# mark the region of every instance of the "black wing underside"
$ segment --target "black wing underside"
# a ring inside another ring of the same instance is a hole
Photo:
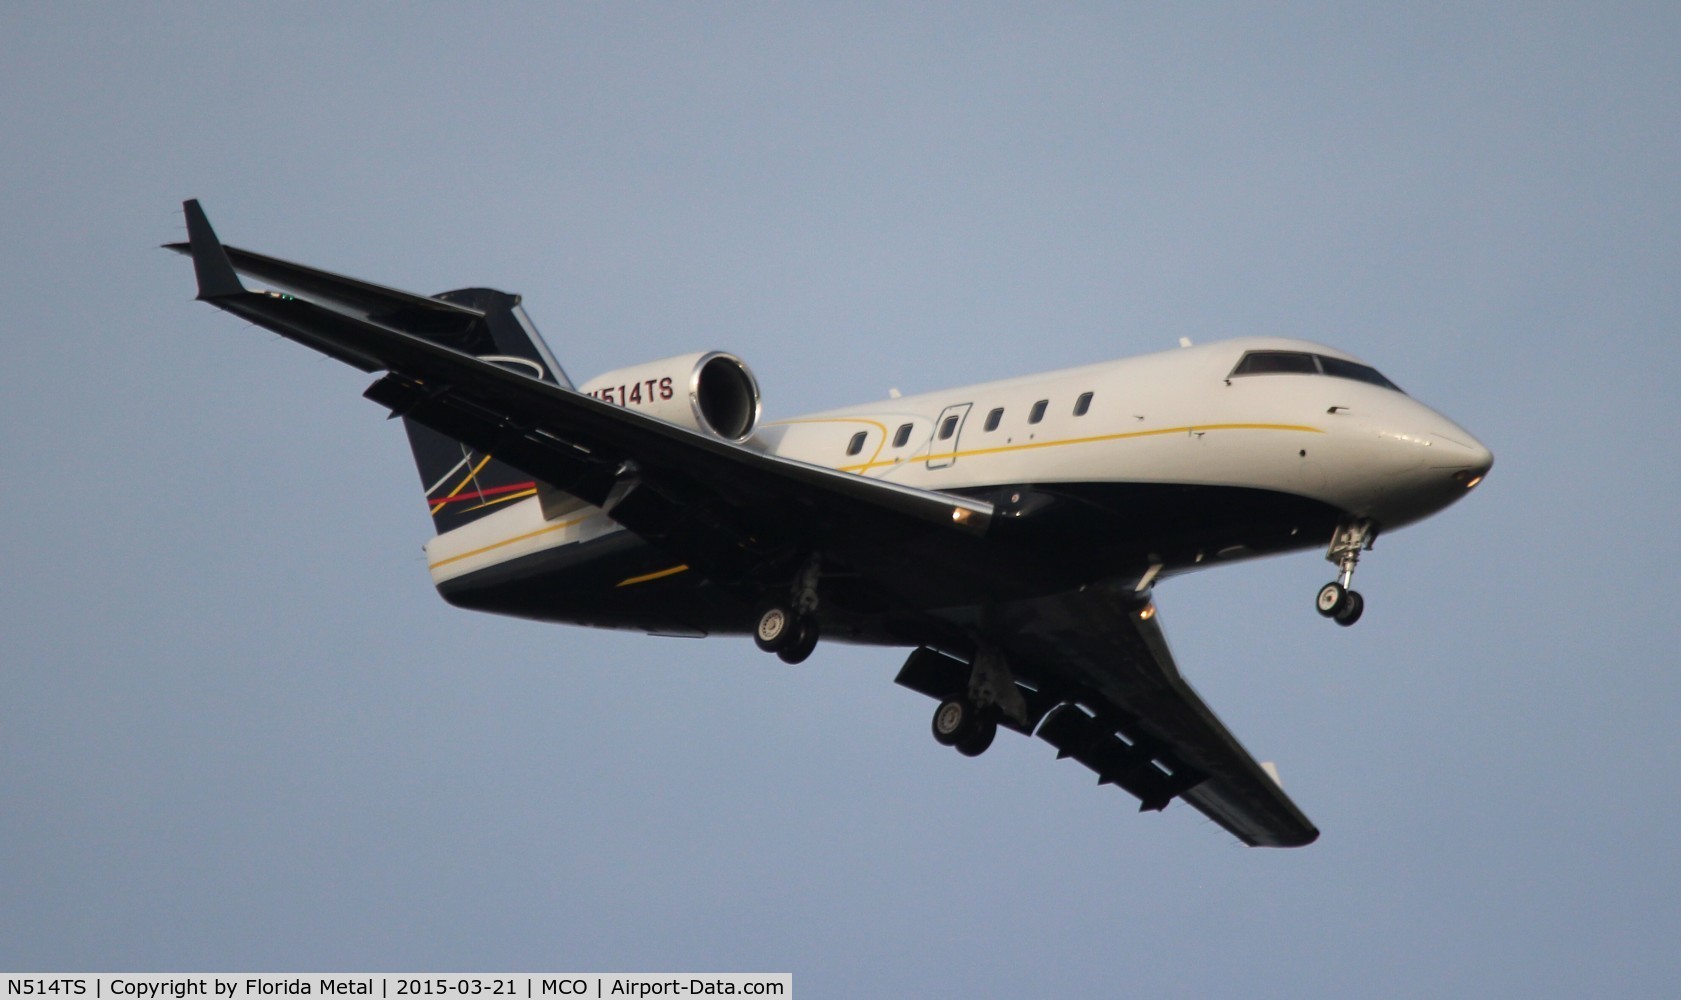
[[[220,244],[196,201],[187,201],[188,242],[168,246],[193,258],[201,300],[360,369],[384,373],[364,394],[374,401],[606,510],[614,520],[707,576],[727,582],[785,570],[792,553],[841,551],[884,588],[918,596],[932,606],[962,601],[1020,571],[997,566],[993,506],[981,501],[899,485],[776,456],[699,433],[479,359],[469,352],[486,314],[468,305],[383,287]],[[1154,617],[1141,615],[1148,595],[1093,587],[997,605],[994,632],[1021,676],[1039,681],[1032,721],[1046,740],[1156,810],[1180,796],[1248,845],[1292,846],[1312,842],[1318,832],[1181,678]],[[901,683],[942,697],[941,666],[922,677],[901,675]],[[277,290],[252,292],[239,281],[242,272]]]
[[[1150,596],[1125,586],[1096,585],[1056,595],[997,605],[989,629],[1016,673],[1027,711],[1026,725],[1004,720],[1007,727],[1038,736],[1057,748],[1059,758],[1073,758],[1095,772],[1101,784],[1113,784],[1139,799],[1141,810],[1162,810],[1178,796],[1249,846],[1299,847],[1315,841],[1319,831],[1221,722],[1180,674],[1167,644]],[[923,651],[907,662],[897,682],[939,700],[965,690],[970,667],[961,661]]]
[[[1092,587],[1075,593],[1010,605],[1004,613],[1008,622],[1006,648],[1024,663],[1057,663],[1060,673],[1076,677],[1084,695],[1077,704],[1064,704],[1044,720],[1038,734],[1098,773],[1100,779],[1116,783],[1139,796],[1144,809],[1160,808],[1176,794],[1250,846],[1302,846],[1317,838],[1318,830],[1220,721],[1179,673],[1150,600],[1123,589]]]

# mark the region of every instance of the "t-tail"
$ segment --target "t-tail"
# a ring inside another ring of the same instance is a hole
[[[184,203],[189,240],[167,248],[193,256],[201,298],[372,373],[383,367],[379,362],[320,340],[311,330],[343,321],[396,330],[546,382],[574,388],[525,313],[517,295],[486,288],[465,288],[425,297],[221,244],[196,199]],[[435,528],[440,534],[471,522],[509,502],[534,494],[538,486],[531,476],[457,440],[405,417],[404,422]],[[280,291],[252,292],[239,281],[240,273]]]

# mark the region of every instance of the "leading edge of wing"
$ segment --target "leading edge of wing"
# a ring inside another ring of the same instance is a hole
[[[516,421],[527,422],[575,446],[617,452],[652,469],[683,470],[708,460],[771,474],[791,482],[972,534],[984,534],[992,522],[992,504],[892,483],[755,450],[503,368],[399,332],[364,324],[383,343],[371,352],[390,370],[430,383],[446,383],[448,393],[465,395],[480,405],[501,410]],[[525,470],[541,477],[541,470]]]
[[[1318,839],[1319,831],[1267,770],[1250,754],[1183,677],[1172,658],[1156,613],[1146,618],[1131,616],[1168,688],[1181,703],[1191,725],[1182,735],[1181,752],[1202,764],[1206,760],[1209,779],[1181,794],[1186,801],[1250,846],[1304,847]]]
[[[226,253],[196,202],[188,202],[189,249],[200,279],[200,299],[367,372],[385,370],[433,394],[463,397],[511,425],[541,432],[574,447],[603,450],[640,463],[678,470],[710,462],[746,469],[969,534],[985,534],[993,515],[992,504],[892,483],[757,451],[500,367],[364,315],[352,314],[296,296],[247,291],[234,280]],[[543,469],[525,468],[541,479]]]

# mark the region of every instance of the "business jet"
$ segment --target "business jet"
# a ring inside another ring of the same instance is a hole
[[[1365,602],[1351,586],[1358,562],[1377,537],[1443,510],[1485,479],[1493,455],[1468,432],[1407,395],[1370,365],[1334,348],[1281,337],[1232,340],[764,422],[758,382],[741,357],[711,350],[625,367],[574,386],[514,295],[481,287],[421,296],[222,245],[197,201],[184,202],[188,241],[167,246],[192,258],[200,300],[378,377],[363,394],[403,420],[436,531],[425,551],[440,596],[459,607],[569,624],[673,636],[750,635],[761,650],[798,664],[823,640],[911,649],[896,682],[935,700],[933,738],[969,757],[983,753],[1001,728],[1042,739],[1156,812],[1180,798],[1249,846],[1302,846],[1319,831],[1182,678],[1155,613],[1154,586],[1174,575],[1294,550],[1323,548],[1336,573],[1315,595],[1317,612],[1345,627],[1360,619]]]

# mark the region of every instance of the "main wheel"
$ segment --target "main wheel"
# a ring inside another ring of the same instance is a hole
[[[962,699],[953,698],[942,701],[937,708],[932,720],[932,733],[937,742],[947,746],[956,746],[968,735],[973,727],[974,708]]]
[[[982,711],[974,721],[969,733],[957,742],[956,749],[966,757],[976,757],[985,752],[993,742],[997,732],[997,722],[990,712]]]
[[[1334,620],[1341,626],[1351,626],[1359,620],[1363,612],[1364,601],[1361,595],[1357,592],[1349,590],[1345,592],[1341,606],[1334,612]]]
[[[794,640],[798,631],[794,617],[787,607],[777,601],[764,605],[755,624],[754,640],[758,647],[765,652],[777,652]]]
[[[1330,582],[1320,589],[1316,598],[1316,608],[1321,615],[1327,617],[1335,617],[1338,613],[1339,608],[1344,605],[1348,591],[1340,583]]]
[[[817,622],[809,617],[801,617],[791,629],[792,637],[780,649],[776,650],[776,655],[784,662],[790,664],[798,664],[810,656],[818,642],[820,632]]]

